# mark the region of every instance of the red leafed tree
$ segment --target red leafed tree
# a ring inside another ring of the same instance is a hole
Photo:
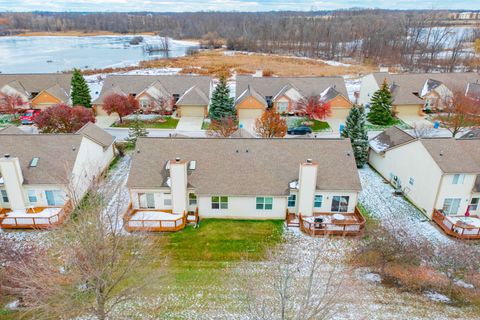
[[[133,113],[134,112],[139,109],[139,104],[137,100],[133,96],[129,95],[128,96],[114,93],[107,96],[103,99],[103,108],[109,116],[113,113],[117,113],[120,119],[120,123],[124,122],[123,121],[123,117]]]
[[[272,109],[266,110],[261,117],[256,120],[255,127],[255,131],[260,137],[265,138],[283,137],[286,135],[288,127],[285,119],[282,119],[281,115],[273,108]]]
[[[238,130],[238,127],[236,122],[232,117],[228,117],[226,118],[222,118],[219,120],[214,120],[212,119],[206,133],[208,137],[225,137],[223,138],[229,137]]]
[[[473,98],[466,95],[463,90],[456,90],[450,95],[446,96],[443,100],[443,109],[437,112],[436,120],[440,122],[442,126],[446,128],[451,132],[453,137],[454,137],[465,128],[472,127],[476,127],[480,126],[480,103]]]
[[[315,96],[306,97],[302,98],[297,104],[297,109],[299,113],[307,115],[310,119],[319,120],[323,120],[330,116],[332,112],[330,104],[322,102],[320,96],[314,95]]]
[[[17,94],[5,95],[0,93],[0,113],[13,114],[17,112],[20,107],[26,106],[26,103],[21,96]]]
[[[66,104],[60,104],[48,108],[37,116],[34,120],[35,125],[44,133],[73,133],[77,131],[87,123],[90,122],[95,122],[95,117],[93,111],[84,107],[80,106],[71,107]]]

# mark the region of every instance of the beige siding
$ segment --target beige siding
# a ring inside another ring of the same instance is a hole
[[[180,111],[181,117],[204,117],[205,115],[205,107],[203,106],[180,106]]]
[[[238,112],[239,118],[241,122],[242,120],[243,119],[256,119],[261,117],[263,113],[263,110],[261,109],[239,109]]]

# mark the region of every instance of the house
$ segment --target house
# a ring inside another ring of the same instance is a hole
[[[454,73],[433,73],[411,74],[392,74],[384,72],[370,74],[362,78],[358,102],[363,105],[368,106],[374,93],[379,90],[383,82],[386,80],[392,93],[393,99],[393,109],[399,117],[406,116],[418,116],[422,115],[424,109],[441,109],[445,98],[449,96],[453,91],[460,90],[464,90],[467,94],[469,84],[473,84],[471,91],[475,90],[474,85],[480,81],[480,74],[472,72]]]
[[[252,139],[146,138],[139,138],[132,160],[132,165],[127,184],[131,198],[131,207],[125,217],[128,230],[178,231],[190,221],[206,218],[235,219],[284,219],[289,216],[289,222],[300,224],[307,233],[320,234],[325,233],[358,234],[363,230],[364,220],[356,208],[361,186],[350,141],[342,139],[306,139],[301,142],[291,139]]]
[[[102,108],[104,98],[111,94],[118,94],[134,96],[138,101],[142,110],[147,111],[153,107],[154,112],[156,106],[164,104],[168,112],[176,110],[177,116],[192,117],[205,117],[208,113],[209,100],[212,83],[212,78],[207,76],[183,75],[113,75],[106,78],[99,96],[93,103],[96,113],[101,115],[106,113]]]
[[[0,134],[0,146],[2,153],[0,160],[0,228],[45,228],[55,225],[60,224],[76,202],[84,196],[92,184],[108,167],[114,156],[113,137],[92,123],[88,123],[75,134],[31,134],[2,130]]]
[[[480,196],[480,139],[426,138],[416,138],[396,127],[391,127],[372,139],[370,143],[369,163],[376,170],[400,192],[420,209],[428,218],[432,219],[441,226],[449,225],[449,234],[459,235],[463,229],[467,230],[465,237],[480,237],[480,212],[478,204]],[[464,228],[460,226],[466,213],[472,215],[468,220],[470,227]]]
[[[0,74],[0,97],[3,95],[19,95],[25,103],[25,105],[20,107],[23,109],[31,107],[35,109],[40,109],[44,110],[48,107],[61,103],[70,103],[71,82],[72,74],[61,74],[53,73],[51,74]]]
[[[236,95],[235,104],[240,122],[251,123],[262,115],[263,111],[270,107],[275,107],[279,113],[288,113],[295,112],[297,102],[303,98],[307,98],[311,96],[319,96],[323,102],[329,103],[332,109],[332,118],[345,119],[348,114],[352,104],[349,99],[345,83],[342,77],[256,77],[249,75],[238,75],[236,81]]]

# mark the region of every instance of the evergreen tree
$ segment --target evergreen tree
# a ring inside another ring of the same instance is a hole
[[[356,105],[351,109],[349,114],[346,119],[345,127],[342,132],[342,136],[351,140],[352,145],[357,166],[359,168],[363,167],[367,163],[368,159],[368,136],[367,131],[365,125],[365,112],[363,107]]]
[[[89,108],[91,107],[91,100],[90,91],[88,86],[80,70],[78,69],[74,69],[73,72],[71,83],[72,88],[71,93],[72,105],[80,105]]]
[[[144,137],[148,135],[148,133],[144,126],[143,122],[140,120],[138,116],[136,116],[132,123],[132,124],[129,129],[129,133],[127,138],[126,140],[129,146],[135,146],[136,142],[139,137]]]
[[[370,112],[368,114],[368,119],[370,123],[377,125],[387,125],[391,123],[393,119],[392,114],[391,107],[393,100],[391,93],[388,87],[386,79],[379,90],[375,92],[371,100]]]
[[[234,99],[230,95],[230,91],[227,85],[227,81],[225,77],[221,75],[220,81],[213,92],[209,111],[209,115],[210,119],[214,120],[219,121],[224,118],[231,118],[236,119],[236,110],[234,106]]]

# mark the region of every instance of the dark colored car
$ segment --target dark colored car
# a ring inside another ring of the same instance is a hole
[[[306,126],[300,126],[298,127],[292,128],[287,130],[287,133],[291,135],[303,135],[310,134],[312,133],[312,129],[310,127]]]

